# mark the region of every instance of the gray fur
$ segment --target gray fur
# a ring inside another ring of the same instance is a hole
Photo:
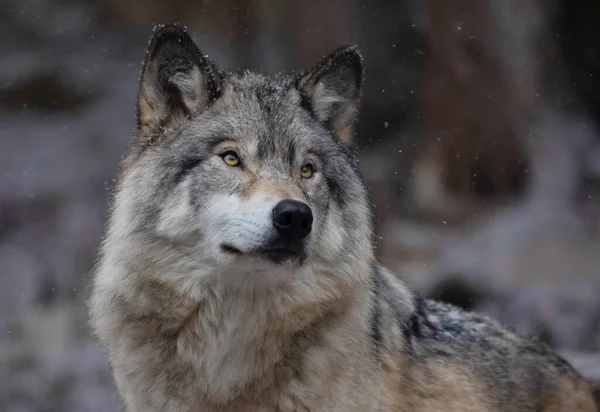
[[[138,107],[138,135],[123,167],[100,260],[95,276],[90,309],[95,334],[107,348],[117,388],[126,412],[150,411],[411,411],[595,411],[589,393],[574,371],[546,347],[519,337],[487,318],[421,299],[374,261],[370,203],[355,160],[347,148],[362,86],[362,59],[355,48],[340,48],[309,71],[270,78],[251,73],[234,74],[222,72],[199,51],[184,31],[167,25],[153,37],[142,77]],[[262,250],[280,241],[271,221],[274,205],[287,198],[309,204],[315,219],[311,231],[301,244],[303,253],[277,262],[264,257]],[[239,154],[240,166],[228,166],[220,155],[231,150]],[[303,179],[299,170],[306,163],[314,165],[315,174]]]

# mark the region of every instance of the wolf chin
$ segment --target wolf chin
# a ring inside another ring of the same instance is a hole
[[[421,298],[375,262],[371,206],[350,146],[363,80],[362,58],[355,47],[339,48],[308,71],[268,77],[249,72],[234,74],[219,69],[178,26],[163,26],[152,37],[141,78],[137,107],[138,132],[121,169],[107,233],[94,279],[90,304],[91,322],[96,336],[106,348],[123,409],[128,412],[271,411],[461,411],[543,411],[547,412],[596,411],[588,389],[569,365],[543,345],[520,337],[487,318]]]

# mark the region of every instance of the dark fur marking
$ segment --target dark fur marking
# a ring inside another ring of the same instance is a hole
[[[343,207],[347,204],[348,194],[345,187],[339,179],[331,178],[326,178],[327,183],[330,191],[338,204]],[[358,171],[355,167],[356,163],[352,155],[348,152],[346,148],[336,143],[339,147],[339,152],[337,153],[342,155],[337,159],[334,160],[338,162],[343,162],[350,165],[352,170],[356,172],[355,178],[360,179]],[[326,176],[338,176],[336,172],[332,173],[326,174]],[[321,158],[326,160],[326,156],[322,155]]]
[[[413,314],[415,320],[419,322],[418,326],[415,327],[419,329],[419,333],[414,335],[418,337],[423,337],[423,333],[421,326],[419,326],[422,321],[423,326],[430,330],[433,329],[433,324],[429,320],[426,313],[425,306],[425,299],[419,295],[415,293],[414,297],[415,311]]]
[[[305,92],[299,90],[300,103],[300,107],[305,110],[310,116],[316,120],[316,118],[311,100]]]
[[[266,102],[268,98],[268,94],[267,90],[265,90],[267,86],[263,86],[265,87],[256,88],[254,91],[255,96],[257,101],[259,105],[264,111],[267,115],[271,114],[272,110],[271,106]]]
[[[417,315],[414,312],[410,317],[407,322],[401,323],[400,326],[402,328],[406,343],[411,344],[413,338],[417,338],[417,339],[422,337],[422,332]]]
[[[294,163],[296,156],[296,148],[295,144],[293,140],[290,140],[288,146],[288,155],[289,163],[290,165],[294,165]]]
[[[267,115],[269,115],[274,111],[273,103],[276,103],[279,96],[281,92],[281,89],[272,84],[268,83],[261,86],[262,87],[257,87],[254,91],[257,102]]]
[[[185,159],[179,166],[178,164],[178,169],[173,179],[174,183],[176,184],[180,183],[187,174],[202,162],[202,159],[196,158],[190,157],[192,158]]]
[[[377,266],[373,270],[371,278],[372,280],[373,302],[370,324],[370,337],[373,343],[373,351],[376,358],[379,362],[381,359],[381,354],[383,346],[383,336],[381,328],[381,318],[382,314],[381,305],[381,285],[380,276]]]
[[[412,353],[413,344],[419,340],[425,339],[431,336],[434,330],[434,325],[428,320],[425,308],[425,300],[415,292],[413,302],[414,306],[414,310],[407,319],[399,318],[399,326],[401,329],[407,345],[407,349]]]
[[[342,208],[346,203],[344,194],[344,190],[342,186],[338,180],[334,178],[331,178],[325,175],[325,178],[329,191],[336,201],[337,204]]]

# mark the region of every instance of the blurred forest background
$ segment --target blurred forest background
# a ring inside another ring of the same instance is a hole
[[[538,336],[569,357],[586,375],[600,377],[600,313],[600,3],[596,0],[326,0],[1,0],[0,15],[0,409],[11,412],[115,411],[116,405],[103,351],[89,338],[84,307],[91,270],[103,232],[109,196],[119,162],[132,137],[138,74],[153,24],[177,21],[187,25],[203,50],[226,69],[248,68],[270,73],[310,66],[341,43],[358,43],[366,62],[366,86],[358,127],[358,151],[378,216],[379,254],[384,263],[426,295],[489,314],[527,334]]]

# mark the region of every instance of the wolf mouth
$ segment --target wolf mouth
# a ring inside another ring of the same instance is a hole
[[[237,255],[242,255],[243,253],[242,251],[235,247],[230,244],[222,244],[221,247],[222,250],[227,253]]]
[[[230,254],[239,256],[246,255],[270,261],[277,264],[283,263],[289,260],[304,260],[304,253],[298,251],[291,248],[285,248],[281,247],[273,248],[264,248],[254,249],[247,252],[244,252],[230,244],[222,244],[221,249],[225,252]]]

